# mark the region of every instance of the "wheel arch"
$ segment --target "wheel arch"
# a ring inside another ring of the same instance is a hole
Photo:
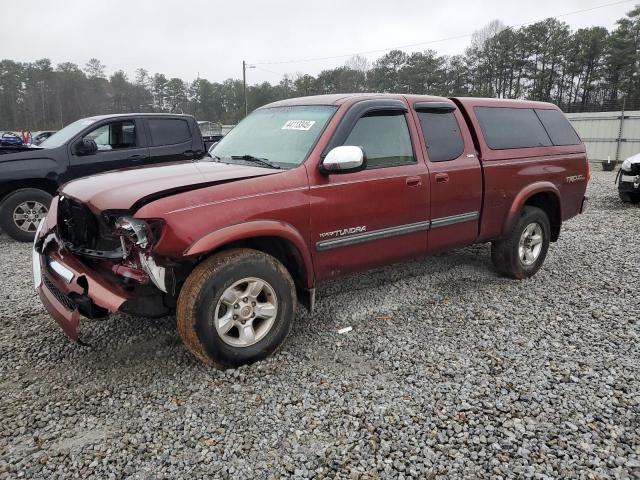
[[[287,268],[298,287],[311,290],[314,286],[314,271],[311,256],[307,246],[301,234],[291,225],[285,222],[265,220],[257,220],[231,226],[210,233],[195,241],[183,254],[188,257],[207,255],[223,250],[234,248],[251,248],[269,254],[276,258]]]
[[[8,196],[18,190],[32,188],[42,190],[54,196],[58,188],[58,184],[56,181],[46,178],[29,178],[25,179],[13,180],[0,186],[0,202],[4,200]]]
[[[513,200],[503,227],[502,236],[506,235],[510,231],[524,206],[534,206],[543,210],[548,216],[551,228],[551,241],[555,242],[559,237],[562,221],[562,210],[559,190],[552,182],[538,182],[528,186],[519,192]]]

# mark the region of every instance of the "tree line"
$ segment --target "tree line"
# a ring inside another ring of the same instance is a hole
[[[427,94],[446,96],[474,96],[530,99],[556,103],[566,111],[591,111],[629,109],[640,109],[640,5],[636,5],[610,32],[604,27],[581,28],[573,32],[567,24],[552,18],[520,28],[508,28],[496,19],[473,34],[468,48],[461,55],[443,56],[432,50],[410,53],[393,50],[372,62],[361,56],[352,57],[341,67],[324,70],[315,76],[307,74],[285,75],[277,85],[265,82],[246,87],[249,111],[275,100],[299,96],[345,92],[385,92]],[[121,69],[107,77],[105,65],[93,57],[82,68],[71,61],[53,66],[49,58],[30,62],[19,62],[7,59],[0,61],[0,129],[57,129],[79,118],[98,114],[128,112],[173,112],[194,114],[198,119],[228,124],[237,123],[244,115],[244,97],[242,80],[228,79],[221,83],[199,78],[191,82],[138,68],[132,79]]]

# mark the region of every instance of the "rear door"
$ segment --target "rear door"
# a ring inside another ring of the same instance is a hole
[[[102,122],[83,135],[81,139],[91,139],[96,142],[98,150],[94,155],[78,156],[73,153],[73,149],[69,146],[71,178],[82,177],[106,171],[143,164],[148,161],[149,155],[141,119],[137,118],[118,118]],[[74,146],[76,140],[68,144]]]
[[[474,243],[478,236],[483,191],[481,166],[476,154],[472,139],[462,114],[452,101],[439,101],[437,102],[416,102],[413,106],[413,112],[420,127],[421,147],[426,156],[429,173],[429,182],[431,187],[430,208],[431,229],[429,243],[431,253]]]
[[[191,127],[190,123],[186,118],[166,117],[157,117],[149,116],[146,120],[149,141],[150,161],[152,163],[193,159],[196,155],[192,148],[193,142],[193,136],[197,133],[191,131]]]

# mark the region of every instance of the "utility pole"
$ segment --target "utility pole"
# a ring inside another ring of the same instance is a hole
[[[250,68],[254,68],[256,67],[252,65],[248,65],[244,59],[242,63],[243,75],[243,93],[244,97],[245,117],[246,117],[248,113],[247,88],[246,87],[246,70]]]

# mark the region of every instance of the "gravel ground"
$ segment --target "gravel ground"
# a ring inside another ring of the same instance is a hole
[[[532,279],[518,282],[498,277],[492,270],[487,244],[383,269],[320,288],[318,308],[313,317],[302,311],[285,346],[274,357],[249,367],[217,372],[201,365],[182,348],[173,317],[152,321],[121,315],[102,321],[84,321],[81,333],[91,348],[69,343],[42,308],[31,287],[29,246],[0,237],[0,478],[202,478],[340,477],[345,478],[505,478],[640,478],[640,321],[640,255],[635,251],[640,241],[640,208],[619,203],[611,173],[595,172],[589,188],[591,210],[564,225],[560,241],[552,246],[544,268]],[[353,331],[339,336],[337,329],[352,325]]]

